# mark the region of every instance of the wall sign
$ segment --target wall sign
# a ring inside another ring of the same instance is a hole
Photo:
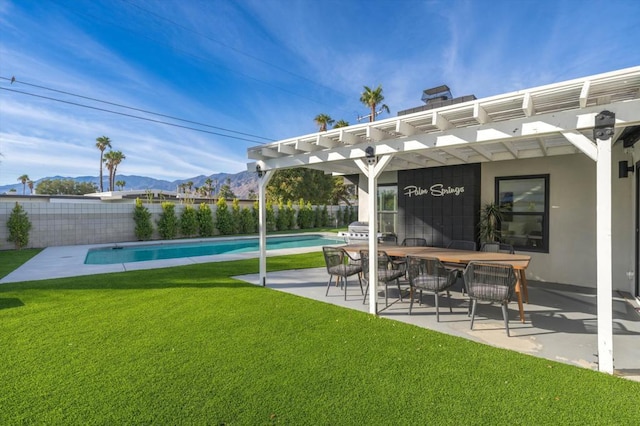
[[[464,186],[458,187],[460,186],[455,187],[449,186],[445,187],[443,183],[432,185],[427,189],[414,185],[409,185],[404,187],[404,195],[408,197],[430,195],[434,197],[441,197],[449,195],[458,196],[462,194],[465,190]]]
[[[397,231],[400,241],[407,237],[421,237],[426,239],[428,244],[433,246],[446,247],[450,240],[466,240],[475,241],[477,237],[477,224],[479,219],[480,201],[481,164],[465,164],[459,165],[398,171],[398,214]]]

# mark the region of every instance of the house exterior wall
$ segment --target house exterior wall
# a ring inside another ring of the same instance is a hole
[[[494,200],[495,177],[520,176],[549,173],[550,177],[549,212],[549,253],[530,253],[532,258],[527,274],[528,279],[591,287],[596,288],[596,163],[583,154],[578,154],[523,160],[482,163],[482,202]],[[628,271],[633,270],[634,249],[633,228],[632,179],[619,179],[617,165],[624,154],[621,148],[616,146],[613,151],[612,184],[612,193],[613,289],[633,292],[633,286],[627,275]]]
[[[508,161],[488,162],[481,164],[481,204],[494,201],[495,177],[520,176],[549,174],[549,253],[527,252],[532,258],[526,276],[532,280],[577,285],[596,288],[596,163],[585,155],[575,154]],[[635,265],[635,177],[631,172],[626,180],[618,178],[618,161],[625,160],[632,164],[640,158],[639,148],[624,150],[619,142],[612,148],[612,193],[613,289],[634,294],[634,276],[637,272]],[[368,221],[366,177],[360,176],[359,221]],[[397,173],[383,173],[378,184],[398,182]]]

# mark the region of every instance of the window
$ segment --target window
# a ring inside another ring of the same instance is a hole
[[[526,251],[549,252],[549,175],[501,177],[496,177],[496,196],[503,216],[500,226],[502,242],[512,244],[516,250]]]
[[[378,198],[378,232],[385,233],[396,233],[397,223],[398,197],[397,186],[378,186],[377,194]]]

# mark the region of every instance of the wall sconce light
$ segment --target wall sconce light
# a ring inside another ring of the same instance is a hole
[[[634,172],[634,167],[628,165],[628,161],[624,160],[626,161],[619,161],[619,178],[627,178],[629,172]]]
[[[365,150],[365,154],[368,165],[372,165],[376,163],[375,151],[374,147],[370,146],[367,146]]]
[[[258,175],[259,178],[262,178],[264,174],[264,173],[261,169],[260,165],[257,165],[256,167],[256,171]]]

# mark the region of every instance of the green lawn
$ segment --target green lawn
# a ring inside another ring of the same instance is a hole
[[[640,420],[640,408],[636,401],[640,391],[640,384],[600,373],[487,346],[481,344],[233,280],[232,275],[258,271],[258,260],[252,260],[0,285],[0,424],[234,424],[249,425],[272,424],[421,424],[563,424],[637,424]],[[268,259],[270,270],[323,265],[320,253]]]

